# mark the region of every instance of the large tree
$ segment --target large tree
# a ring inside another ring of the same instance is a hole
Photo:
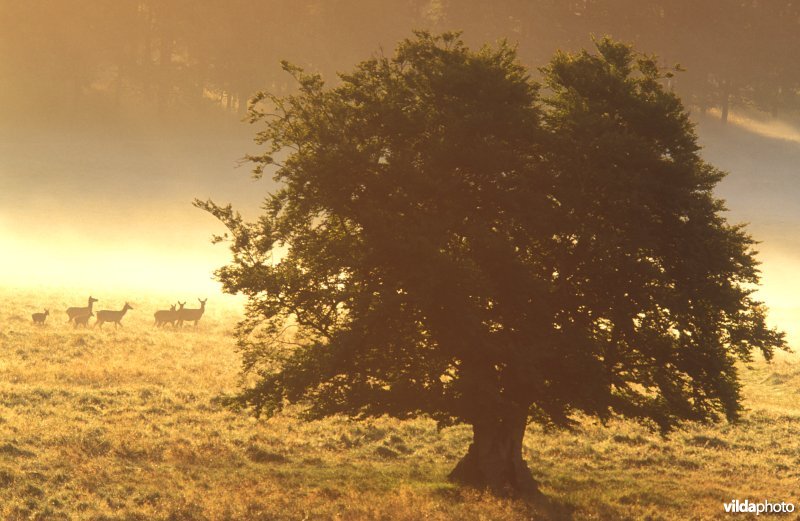
[[[387,414],[401,418],[426,415],[445,425],[465,422],[473,426],[474,441],[451,475],[455,481],[494,488],[535,489],[535,483],[522,456],[522,440],[529,421],[568,426],[581,413],[606,419],[614,415],[633,417],[667,429],[684,420],[734,419],[741,408],[735,359],[748,359],[755,348],[769,358],[774,348],[783,346],[783,335],[766,327],[763,306],[750,296],[759,278],[751,240],[741,227],[727,223],[712,190],[723,174],[700,158],[693,128],[678,98],[661,86],[664,74],[654,60],[611,40],[598,41],[596,53],[558,54],[543,71],[544,89],[534,83],[507,44],[472,52],[455,33],[436,36],[422,32],[402,43],[391,57],[379,56],[359,64],[334,87],[287,64],[300,89],[291,96],[258,95],[250,111],[252,121],[265,125],[256,138],[265,150],[252,158],[257,176],[273,167],[280,188],[268,196],[262,217],[249,223],[230,207],[197,201],[229,228],[234,261],[217,272],[227,292],[247,295],[247,313],[238,333],[249,383],[239,399],[259,412],[275,414],[288,404],[299,404],[308,419],[343,413],[358,418]]]

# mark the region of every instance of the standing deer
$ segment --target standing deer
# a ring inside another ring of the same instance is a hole
[[[75,316],[73,320],[75,330],[80,325],[87,329],[88,325],[88,321],[94,314],[93,312],[89,312],[81,315]]]
[[[126,302],[122,310],[117,311],[111,310],[102,310],[97,312],[97,319],[93,327],[101,326],[104,322],[115,322],[115,327],[121,326],[121,320],[127,311],[135,309]]]
[[[186,302],[183,302],[177,301],[178,307],[175,313],[171,322],[172,328],[176,327],[180,314],[184,309]]]
[[[86,315],[91,315],[92,311],[93,303],[99,301],[91,296],[90,296],[88,300],[88,307],[71,307],[66,310],[68,317],[68,322],[73,321],[77,316]]]
[[[197,298],[201,305],[201,307],[196,309],[194,308],[184,309],[181,305],[181,309],[178,312],[178,324],[182,327],[184,321],[194,321],[195,328],[198,322],[204,314],[205,306],[207,299],[203,300]]]
[[[168,322],[175,313],[176,305],[172,304],[169,310],[157,310],[154,314],[154,326],[159,327]]]
[[[165,325],[169,322],[174,328],[175,323],[178,319],[179,310],[176,310],[176,305],[172,305],[169,310],[159,310],[154,313],[155,320],[154,325],[160,327]],[[182,309],[186,302],[182,303],[178,302],[178,305],[180,305],[180,309]]]
[[[32,315],[32,319],[34,323],[39,324],[44,324],[45,321],[47,316],[49,316],[49,311],[46,307],[43,313],[33,313]]]

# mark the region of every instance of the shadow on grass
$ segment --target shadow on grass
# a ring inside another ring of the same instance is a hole
[[[517,495],[498,495],[486,490],[482,490],[464,486],[454,485],[447,485],[436,488],[431,494],[451,504],[476,503],[488,500],[492,502],[499,501],[507,502],[509,507],[525,518],[546,521],[570,521],[574,519],[576,507],[558,498],[539,492],[531,494]]]

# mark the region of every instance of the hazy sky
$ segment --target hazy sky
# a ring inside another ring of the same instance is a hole
[[[248,167],[237,167],[238,160],[251,148],[248,140],[146,137],[133,140],[117,136],[45,133],[4,138],[0,143],[0,251],[0,280],[11,285],[60,285],[100,293],[102,288],[201,292],[217,291],[217,284],[211,281],[211,272],[228,260],[227,247],[209,244],[211,234],[223,231],[214,218],[190,205],[194,198],[213,198],[255,211],[272,182],[251,180]]]

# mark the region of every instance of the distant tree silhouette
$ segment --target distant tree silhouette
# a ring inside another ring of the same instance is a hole
[[[6,2],[0,10],[0,109],[28,115],[32,106],[49,121],[58,114],[68,120],[77,113],[108,112],[112,107],[159,113],[187,122],[196,117],[243,116],[250,96],[265,84],[276,92],[287,86],[277,64],[283,57],[330,78],[380,45],[392,46],[413,27],[462,30],[477,43],[505,38],[519,45],[520,58],[527,64],[542,64],[556,49],[577,50],[589,44],[590,35],[610,35],[656,52],[665,60],[682,64],[688,71],[672,86],[691,104],[704,108],[717,107],[723,117],[735,106],[751,106],[774,114],[795,113],[800,106],[800,76],[796,67],[800,38],[800,6],[789,0],[750,2],[726,0],[584,0],[578,1],[522,0],[480,1],[408,0],[401,2],[386,0],[266,0],[260,3],[244,0],[114,0],[54,0],[31,2]]]
[[[748,360],[755,348],[768,358],[784,344],[783,334],[765,327],[764,307],[750,296],[758,276],[751,239],[740,226],[727,224],[711,191],[724,174],[699,158],[695,134],[678,97],[661,86],[664,75],[654,60],[608,39],[597,42],[597,53],[558,54],[543,71],[546,89],[541,92],[508,45],[471,52],[455,33],[436,36],[423,32],[401,43],[393,57],[377,57],[360,64],[331,89],[319,77],[285,65],[301,85],[298,94],[281,98],[262,93],[249,115],[264,126],[256,139],[266,150],[253,158],[256,176],[273,167],[281,188],[267,198],[264,215],[249,223],[229,206],[196,201],[228,227],[234,261],[217,272],[227,292],[248,296],[247,313],[238,333],[246,372],[258,380],[239,399],[259,413],[275,414],[288,403],[301,404],[308,419],[341,413],[358,418],[387,414],[401,418],[427,414],[445,425],[467,423],[473,426],[473,443],[450,477],[458,482],[501,489],[532,490],[536,487],[520,450],[528,421],[569,426],[578,412],[605,419],[622,414],[668,429],[682,420],[735,419],[741,406],[735,359]]]

